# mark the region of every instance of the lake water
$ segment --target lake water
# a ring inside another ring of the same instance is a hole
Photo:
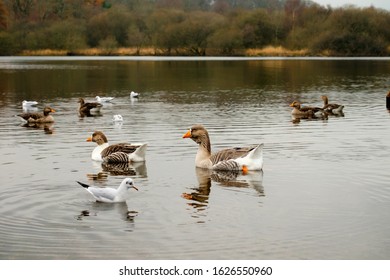
[[[94,58],[2,57],[0,61],[0,181],[0,259],[390,259],[390,114],[385,105],[385,97],[390,88],[390,59],[240,59],[210,58],[206,59],[176,58]],[[216,174],[194,168],[197,144],[181,137],[192,124],[201,123],[208,129],[214,151],[227,147],[264,143],[264,170],[246,175]],[[111,143],[126,142],[148,142],[146,163],[131,166],[126,174],[104,171],[100,163],[93,162],[90,157],[95,144],[85,141],[96,130],[103,130]],[[344,116],[318,120],[293,121],[289,104],[296,99],[305,104],[320,105],[322,94],[328,95],[330,102],[345,104]],[[127,203],[115,204],[97,203],[76,181],[102,186],[117,187],[126,176],[133,177],[140,191],[132,191]],[[41,128],[25,127],[15,115],[22,112],[22,100],[36,100],[40,111],[46,104],[56,109],[54,125]],[[116,97],[111,104],[103,106],[101,116],[80,118],[78,114],[78,97],[91,101],[98,95]],[[121,114],[125,120],[120,124],[111,122],[114,114]],[[131,91],[140,92],[140,99],[132,100],[129,96]]]

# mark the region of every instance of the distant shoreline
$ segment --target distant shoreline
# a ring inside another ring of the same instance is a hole
[[[144,48],[114,48],[110,49],[94,48],[83,49],[70,51],[71,50],[54,50],[50,49],[30,50],[24,50],[16,56],[200,56],[192,54],[184,49],[178,50],[174,50],[169,53],[162,50],[150,47],[146,47]],[[288,50],[282,47],[272,47],[270,46],[262,49],[255,49],[239,50],[232,54],[226,55],[227,57],[232,56],[254,57],[261,56],[307,56],[311,54],[306,50]],[[204,56],[222,56],[221,54],[216,52],[209,48]]]

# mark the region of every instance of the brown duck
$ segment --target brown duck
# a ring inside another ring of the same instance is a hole
[[[324,102],[323,110],[328,113],[337,114],[342,114],[344,106],[342,105],[336,104],[334,103],[330,104],[326,95],[322,95],[321,98]]]
[[[83,116],[92,116],[91,112],[99,113],[102,106],[104,106],[100,103],[98,102],[84,102],[86,101],[82,98],[79,98],[78,104],[79,103],[80,103],[79,110],[80,115]]]
[[[50,107],[46,107],[43,109],[43,113],[34,112],[28,113],[28,112],[20,114],[17,115],[29,123],[52,123],[54,122],[54,118],[49,114],[55,112],[55,110]]]
[[[301,106],[301,103],[297,101],[295,101],[288,105],[294,109],[290,113],[294,116],[305,118],[309,118],[322,117],[323,115],[323,109],[318,107],[306,106]]]

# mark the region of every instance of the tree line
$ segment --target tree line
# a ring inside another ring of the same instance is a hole
[[[17,55],[29,51],[46,49],[55,50],[63,50],[70,54],[76,54],[85,49],[96,48],[109,51],[120,48],[131,48],[135,50],[135,55],[140,54],[142,49],[151,48],[154,54],[167,55],[191,55],[195,56],[214,55],[245,55],[245,50],[265,48],[269,46],[280,47],[290,50],[306,50],[306,55],[361,56],[385,56],[390,54],[390,12],[382,9],[347,6],[335,9],[329,6],[321,6],[311,1],[297,0],[110,0],[0,0],[0,55]]]

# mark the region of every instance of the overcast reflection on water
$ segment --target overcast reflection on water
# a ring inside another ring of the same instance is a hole
[[[388,259],[390,250],[388,240],[390,207],[389,166],[390,115],[385,106],[385,97],[390,86],[390,61],[386,59],[236,59],[136,58],[0,58],[0,148],[1,152],[0,217],[0,259]],[[215,172],[195,168],[194,163],[197,146],[193,141],[181,137],[194,123],[201,123],[208,129],[213,150],[264,142],[264,171],[247,173]],[[104,165],[92,161],[90,157],[95,144],[84,141],[96,130],[104,131],[110,143],[129,142],[148,142],[146,162],[126,165]],[[132,177],[140,191],[131,193],[126,203],[112,204],[97,203],[76,181],[103,187],[117,187],[125,177]],[[293,119],[289,105],[293,101],[319,106],[324,93],[332,101],[345,105],[344,116],[330,116],[324,119]],[[39,102],[35,111],[41,111],[45,105],[53,106],[55,123],[48,125],[25,125],[15,115],[22,112],[22,100],[35,100]],[[113,103],[104,105],[99,115],[83,118],[78,114],[79,96],[93,102],[96,96],[113,96]],[[123,122],[112,122],[115,114],[122,114]],[[131,90],[141,93],[138,99],[130,98]]]

